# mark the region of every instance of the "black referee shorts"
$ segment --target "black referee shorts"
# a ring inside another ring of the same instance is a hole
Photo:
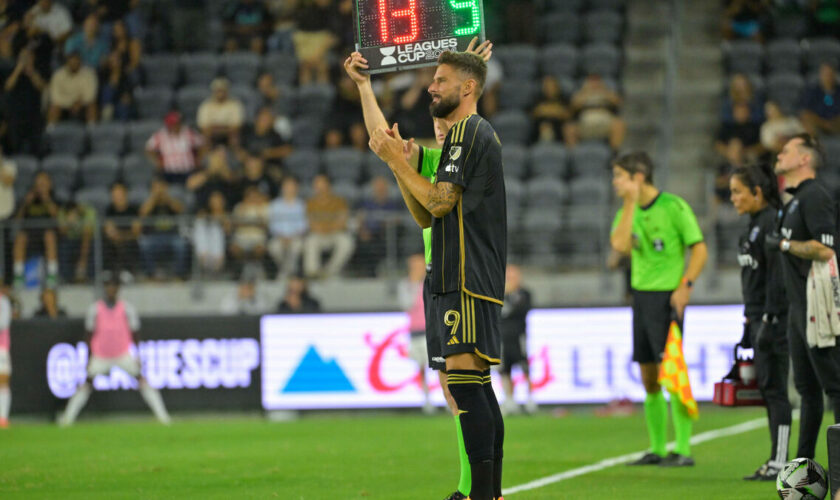
[[[660,363],[663,355],[671,321],[677,316],[670,304],[671,291],[660,292],[653,292],[632,290],[633,301],[632,305],[633,319],[633,361],[643,364],[648,363]],[[682,320],[679,318],[679,328],[683,328]]]
[[[434,301],[430,286],[430,273],[427,272],[423,287],[423,296],[426,328],[425,332],[429,365],[432,370],[445,371],[445,359],[442,355],[440,330],[434,314]]]
[[[441,351],[444,358],[455,354],[468,353],[477,355],[492,365],[500,364],[501,340],[499,326],[501,311],[501,305],[488,301],[475,298],[460,291],[443,294],[433,295],[433,323],[439,334],[441,341]]]

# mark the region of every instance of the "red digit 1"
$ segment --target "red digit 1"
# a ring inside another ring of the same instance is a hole
[[[387,0],[378,0],[379,17],[380,31],[380,38],[382,43],[388,43],[389,30],[388,29],[387,2]]]
[[[394,38],[394,43],[401,44],[410,42],[416,40],[418,36],[419,30],[416,8],[416,0],[409,0],[407,8],[395,11],[392,14],[394,18],[405,17],[409,17],[410,30],[409,34],[397,37]],[[382,0],[380,0],[380,7],[382,4]]]

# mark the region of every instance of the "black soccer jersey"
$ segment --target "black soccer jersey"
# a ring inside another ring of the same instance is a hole
[[[767,251],[764,241],[767,234],[775,231],[778,227],[778,210],[770,206],[751,216],[749,225],[739,241],[739,252],[738,261],[741,267],[741,277],[742,291],[745,307],[744,316],[749,317],[761,317],[764,313],[778,316],[785,313],[787,309],[782,278],[781,260],[780,251]]]
[[[432,218],[432,291],[436,294],[461,291],[480,299],[503,304],[507,241],[506,214],[506,199],[501,154],[501,144],[492,126],[480,116],[473,114],[456,123],[447,134],[436,176],[436,183],[449,182],[463,187],[462,196],[451,212],[440,218]]]
[[[795,241],[806,241],[815,240],[833,249],[837,227],[835,203],[825,188],[813,179],[807,179],[796,187],[786,190],[795,196],[785,207],[781,225],[781,234],[783,238]],[[793,304],[806,305],[806,280],[813,261],[797,257],[786,252],[783,257],[784,280],[788,298]]]

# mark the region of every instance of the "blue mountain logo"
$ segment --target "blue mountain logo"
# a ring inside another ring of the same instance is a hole
[[[315,347],[311,345],[285,386],[280,393],[323,392],[355,392],[355,388],[345,374],[335,359],[327,361],[321,357]]]

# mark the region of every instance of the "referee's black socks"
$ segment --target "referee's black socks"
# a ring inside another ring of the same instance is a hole
[[[495,437],[496,433],[494,415],[484,387],[484,377],[482,371],[468,370],[447,370],[447,385],[458,407],[464,442],[471,468],[472,486],[470,495],[471,500],[494,500],[494,480],[493,476]]]
[[[494,428],[494,461],[493,476],[494,498],[498,498],[502,496],[502,471],[503,453],[504,433],[505,431],[503,418],[497,398],[492,387],[490,370],[489,369],[482,372],[483,382],[483,386],[487,400],[493,416]]]

